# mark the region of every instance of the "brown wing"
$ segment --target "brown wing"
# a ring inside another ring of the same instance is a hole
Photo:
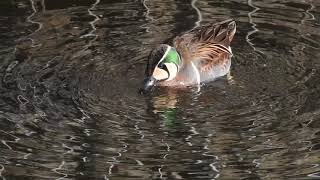
[[[212,23],[200,26],[193,29],[187,32],[176,38],[177,39],[181,38],[185,40],[188,39],[192,41],[201,42],[209,42],[217,44],[220,44],[227,47],[229,46],[232,40],[236,30],[236,25],[234,20],[230,19],[217,23]]]
[[[197,61],[198,65],[201,67],[201,71],[209,71],[215,66],[218,64],[222,64],[231,58],[232,54],[230,51],[223,46],[216,44],[207,43],[200,46],[198,46],[197,50],[192,57],[193,61]]]
[[[202,26],[195,28],[190,31],[183,34],[179,36],[174,39],[174,45],[178,52],[181,54],[182,58],[188,61],[193,61],[200,60],[202,64],[202,67],[208,68],[216,64],[225,59],[229,59],[232,55],[232,54],[229,48],[230,43],[235,33],[236,27],[234,20],[228,20],[218,23],[210,24]]]

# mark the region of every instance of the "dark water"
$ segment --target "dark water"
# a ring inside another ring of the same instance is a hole
[[[15,179],[151,179],[320,179],[320,0],[208,0],[164,0],[13,0],[0,0],[0,7],[0,166],[0,178],[8,180]],[[159,43],[167,42],[180,33],[207,22],[224,20],[233,17],[237,23],[237,32],[232,45],[234,54],[230,78],[223,78],[202,86],[199,92],[197,87],[185,89],[173,89],[159,88],[150,96],[143,97],[136,92],[142,80],[146,58],[150,50]]]

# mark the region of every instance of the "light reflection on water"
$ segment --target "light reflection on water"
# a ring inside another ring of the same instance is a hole
[[[295,179],[320,178],[319,142],[320,128],[317,122],[320,116],[319,65],[319,3],[311,0],[273,1],[207,1],[201,0],[179,1],[125,1],[87,0],[73,1],[19,0],[2,2],[0,12],[1,34],[0,55],[1,59],[0,108],[0,178],[5,179],[236,179],[240,178],[255,179]],[[184,31],[208,22],[221,20],[233,17],[237,23],[237,33],[232,45],[234,54],[231,72],[229,76],[201,86],[182,89],[157,88],[152,95],[144,97],[137,93],[143,74],[146,57],[151,49],[158,44],[171,41],[173,37]]]

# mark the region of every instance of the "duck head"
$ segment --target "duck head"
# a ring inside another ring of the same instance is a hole
[[[145,72],[145,77],[143,83],[143,87],[138,91],[142,94],[146,94],[152,90],[154,86],[158,83],[162,81],[169,81],[175,78],[179,70],[180,66],[182,63],[180,56],[176,49],[168,45],[164,44],[157,46],[153,51],[152,50],[148,58],[148,62],[147,65]]]

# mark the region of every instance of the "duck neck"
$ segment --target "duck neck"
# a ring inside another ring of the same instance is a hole
[[[178,72],[183,63],[183,61],[180,55],[175,48],[171,47],[170,47],[169,51],[166,56],[166,62],[168,63],[172,63],[176,65],[178,69]]]

